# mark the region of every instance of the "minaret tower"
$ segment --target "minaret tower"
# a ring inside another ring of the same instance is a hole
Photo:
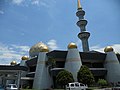
[[[77,24],[80,28],[80,32],[81,31],[78,35],[79,39],[80,38],[82,42],[82,47],[84,52],[90,51],[89,50],[89,48],[88,39],[90,35],[90,33],[86,31],[87,20],[84,19],[85,11],[83,10],[82,9],[80,2],[80,0],[78,0],[78,8],[76,14],[76,15],[79,19],[79,22],[78,20]]]

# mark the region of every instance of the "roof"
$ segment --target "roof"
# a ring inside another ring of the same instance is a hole
[[[67,54],[68,51],[62,51],[58,50],[54,50],[52,51],[47,53],[48,58],[49,57],[56,58],[66,58]]]
[[[6,70],[4,71],[9,70],[18,70],[27,71],[29,69],[27,67],[23,66],[16,66],[18,65],[13,66],[7,65],[0,65],[0,70]]]
[[[104,61],[106,56],[106,54],[104,53],[99,52],[95,51],[91,51],[87,52],[79,52],[81,57],[82,61],[87,60],[100,60]],[[55,50],[53,51],[52,51],[48,53],[47,52],[47,56],[49,56],[55,58],[64,58],[65,59],[67,55],[67,52],[69,51],[63,51]]]
[[[83,62],[86,60],[90,60],[93,61],[91,60],[96,61],[94,60],[99,61],[103,62],[105,60],[106,56],[106,55],[107,54],[98,52],[94,51],[90,52],[92,51],[88,52],[80,52],[80,55]]]
[[[107,54],[95,51],[91,51],[87,52],[79,52],[82,60],[82,62],[93,62],[91,61],[96,62],[104,62],[106,55]],[[47,53],[47,56],[50,57],[57,59],[64,60],[66,60],[67,54],[68,51],[54,50],[52,51]],[[26,62],[28,66],[36,66],[37,61],[38,57],[34,57],[34,58],[29,59],[31,60],[26,61]]]
[[[36,66],[37,61],[38,57],[33,57],[35,58],[31,58],[31,59],[26,61],[26,64],[29,66]]]

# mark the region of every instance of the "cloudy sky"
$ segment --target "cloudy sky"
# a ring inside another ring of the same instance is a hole
[[[67,45],[71,42],[75,42],[78,46],[80,51],[82,51],[81,45],[81,41],[78,39],[77,35],[80,31],[79,27],[77,27],[76,23],[78,20],[77,16],[76,18],[77,5],[77,0],[0,0],[0,64],[9,64],[12,60],[16,60],[18,63],[23,55],[29,55],[28,51],[29,51],[30,47],[39,42],[42,42],[49,46],[50,49],[53,50],[57,49],[58,50],[67,50]],[[88,20],[87,29],[91,34],[90,38],[89,39],[90,50],[95,50],[103,52],[104,48],[109,45],[113,47],[115,51],[120,53],[120,4],[120,0],[81,0],[81,3],[83,8],[86,12],[85,19],[87,19]]]

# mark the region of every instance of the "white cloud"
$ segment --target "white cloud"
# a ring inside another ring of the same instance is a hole
[[[14,60],[18,62],[20,62],[22,56],[28,54],[29,46],[21,46],[17,45],[19,46],[15,45],[5,45],[1,43],[0,44],[0,64],[10,64],[11,61]]]
[[[94,51],[104,52],[104,47],[99,47],[101,46],[98,45],[90,47],[90,50],[96,50]]]
[[[32,0],[31,4],[34,5],[39,5],[40,1],[38,0]]]
[[[17,49],[21,49],[21,51],[23,51],[28,52],[30,48],[29,46],[23,46],[13,45],[11,45]]]
[[[54,0],[49,0],[51,1],[47,0],[31,0],[31,3],[32,5],[43,6],[47,8],[51,8],[49,7],[56,3],[56,1]]]
[[[48,6],[47,3],[43,2],[40,2],[40,5],[45,7],[49,8],[49,4]]]
[[[56,2],[56,0],[49,0],[51,1],[47,0],[12,0],[12,3],[17,5],[21,5],[22,3],[23,6],[27,6],[28,8],[29,5],[42,6],[47,8],[51,8]]]
[[[4,14],[4,11],[0,10],[0,14]]]
[[[115,52],[116,52],[120,53],[120,44],[115,44],[111,46],[113,47],[113,48]]]
[[[47,44],[50,49],[53,50],[58,49],[57,43],[56,40],[52,39],[53,40],[49,40]]]
[[[25,0],[12,0],[12,3],[18,5],[22,4],[24,1]]]
[[[92,45],[91,50],[99,51],[100,52],[104,52],[104,48],[106,47],[101,47],[98,45],[94,46],[93,47]],[[120,53],[120,44],[112,44],[114,45],[109,45],[113,47],[114,51]]]

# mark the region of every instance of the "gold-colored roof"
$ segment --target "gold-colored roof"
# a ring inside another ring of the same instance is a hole
[[[82,9],[82,7],[80,1],[81,0],[78,0],[78,4],[77,2],[78,6],[78,10],[81,9]]]
[[[73,43],[71,43],[68,45],[68,49],[72,49],[77,48],[77,45],[76,44],[72,42]]]
[[[13,61],[9,64],[14,65],[18,64],[17,63],[16,61]]]
[[[41,52],[49,52],[49,50],[47,46],[46,45],[42,47],[41,48]]]
[[[40,42],[36,44],[30,48],[29,53],[30,54],[32,54],[42,52],[49,52],[49,48],[44,44],[41,42]]]
[[[104,52],[110,52],[114,51],[112,47],[111,46],[107,46],[106,48],[105,46]]]
[[[30,58],[28,56],[24,56],[20,59],[24,60],[28,60]]]

